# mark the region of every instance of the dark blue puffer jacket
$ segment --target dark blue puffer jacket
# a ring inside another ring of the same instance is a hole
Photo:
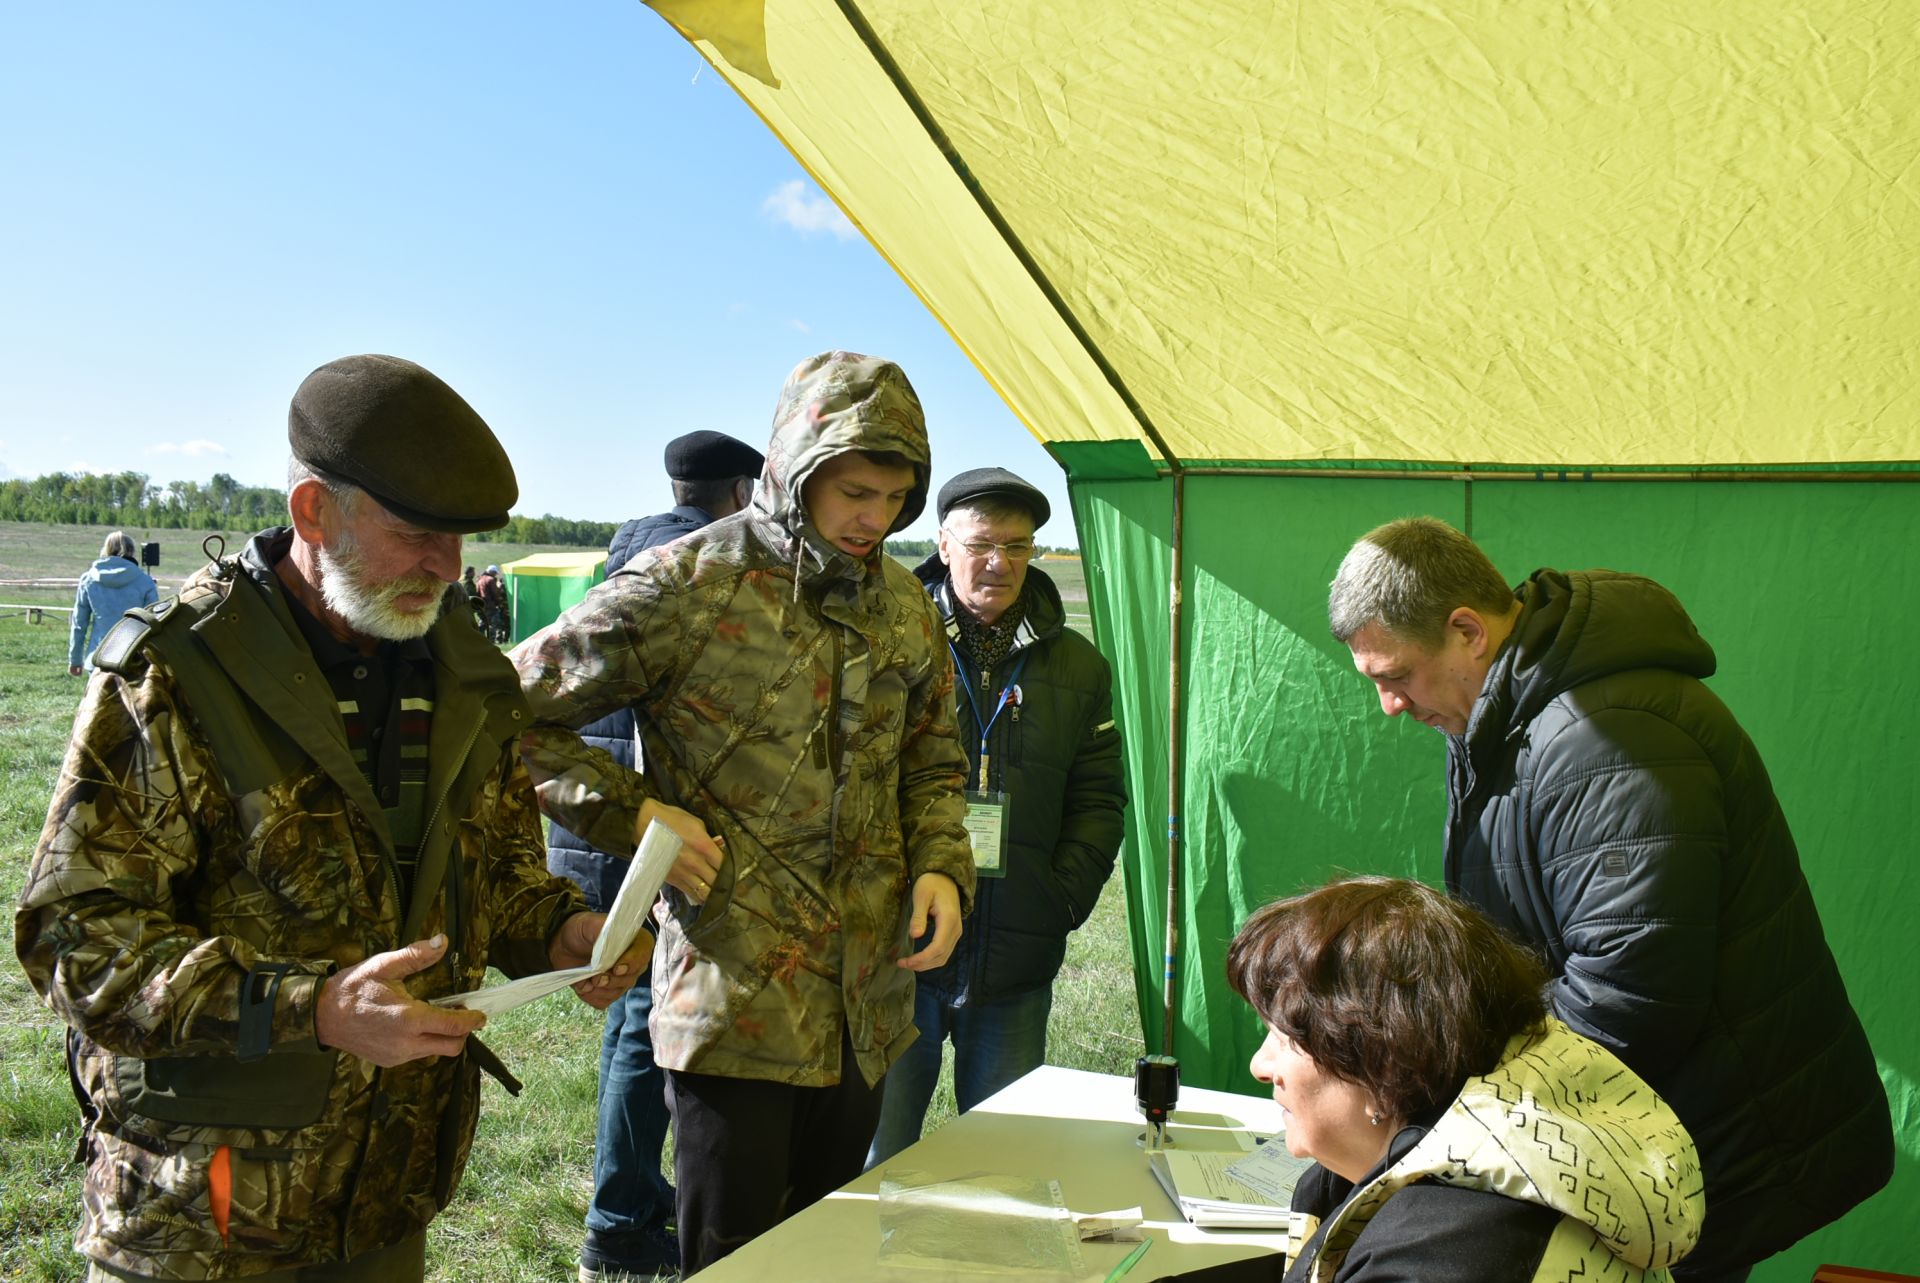
[[[610,907],[631,861],[603,852],[551,821],[548,826],[548,870],[579,884],[593,910],[604,912]],[[666,513],[623,522],[609,543],[606,573],[612,575],[642,550],[671,542],[712,522],[713,518],[699,508],[682,505]],[[623,766],[638,770],[635,749],[635,723],[632,711],[624,709],[581,728],[580,735],[589,745],[607,750]]]
[[[1723,1274],[1777,1252],[1866,1198],[1890,1179],[1894,1155],[1889,1107],[1873,1055],[1828,946],[1793,838],[1758,752],[1730,711],[1700,680],[1715,672],[1715,656],[1677,600],[1657,583],[1624,573],[1542,571],[1520,587],[1522,613],[1486,679],[1464,736],[1449,740],[1449,806],[1445,864],[1447,887],[1548,957],[1554,1011],[1573,1028],[1613,1050],[1672,1106],[1700,1148],[1708,1213],[1703,1236],[1684,1268],[1700,1275]]]
[[[629,520],[619,527],[609,543],[606,574],[611,575],[640,551],[665,544],[710,524],[715,519],[699,507],[680,505],[665,513]]]

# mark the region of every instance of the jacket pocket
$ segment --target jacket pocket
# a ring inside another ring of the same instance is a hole
[[[282,1053],[243,1063],[228,1057],[115,1057],[114,1074],[121,1101],[130,1113],[164,1123],[227,1128],[298,1129],[318,1123],[328,1103],[338,1052],[323,1051],[311,1053]]]
[[[323,1245],[336,1241],[334,1212],[320,1209],[331,1193],[325,1185],[324,1149],[304,1145],[261,1143],[244,1139],[238,1129],[198,1131],[180,1126],[164,1136],[145,1131],[138,1117],[128,1126],[104,1123],[96,1135],[88,1167],[89,1215],[97,1239],[108,1246],[107,1261],[145,1276],[179,1271],[202,1272],[208,1277],[228,1275],[239,1256],[272,1269],[292,1265],[326,1250]]]

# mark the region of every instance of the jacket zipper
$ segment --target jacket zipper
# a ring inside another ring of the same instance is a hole
[[[384,1112],[376,1107],[382,1098],[384,1070],[375,1068],[370,1084],[375,1104],[371,1106],[368,1129],[363,1141],[341,1228],[342,1256],[351,1256],[353,1211],[358,1204],[366,1153],[384,1119]],[[455,930],[463,881],[458,856],[449,842],[449,875],[452,881],[449,891],[448,929],[449,949],[456,985],[461,977],[460,935]],[[423,829],[423,844],[430,836],[454,784],[461,776],[465,762],[485,725],[486,713],[483,707],[455,761],[455,766],[447,787],[436,802],[428,823]],[[394,861],[388,859],[387,871],[394,890],[396,905],[400,902],[398,873]]]
[[[461,904],[464,877],[459,856],[450,838],[448,845],[448,934],[452,973],[456,985],[461,982],[463,975],[464,920]],[[423,831],[423,842],[429,840],[454,786],[464,772],[464,765],[486,722],[486,712],[483,705],[454,764],[445,789],[437,800]]]

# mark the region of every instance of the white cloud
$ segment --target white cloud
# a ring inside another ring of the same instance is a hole
[[[161,455],[181,455],[192,458],[209,457],[225,457],[229,454],[225,447],[216,442],[205,439],[195,439],[184,442],[164,442],[152,444],[146,448],[146,453]]]
[[[763,202],[762,211],[774,219],[806,234],[827,231],[842,240],[856,239],[859,234],[837,206],[802,180],[794,180],[781,185]]]
[[[812,334],[812,327],[800,319],[795,318],[790,318],[787,323],[789,327],[802,334]]]

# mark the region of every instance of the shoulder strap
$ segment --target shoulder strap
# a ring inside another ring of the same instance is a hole
[[[227,792],[237,799],[290,775],[306,757],[293,739],[264,718],[216,662],[192,626],[219,606],[224,596],[212,585],[190,586],[181,596],[130,611],[110,632],[96,656],[95,666],[127,678],[138,677],[155,658],[164,663],[180,689],[182,701],[207,741]]]

